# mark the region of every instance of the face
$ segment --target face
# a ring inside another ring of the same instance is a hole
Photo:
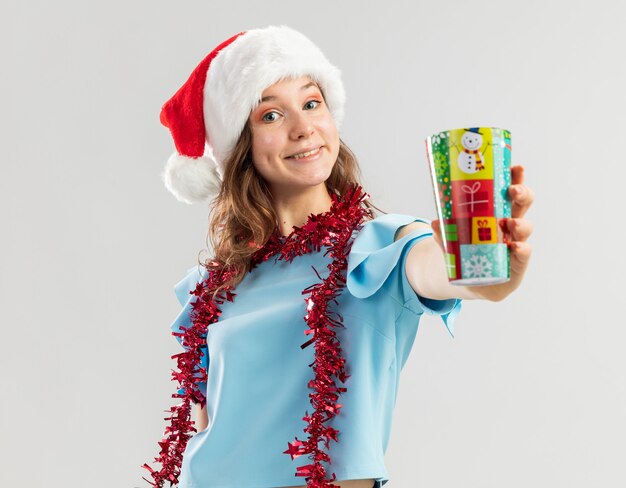
[[[324,184],[328,178],[337,158],[339,149],[339,137],[334,120],[326,105],[319,87],[308,76],[280,81],[263,90],[261,103],[250,115],[249,122],[252,134],[252,156],[254,166],[274,192],[292,192]]]
[[[465,132],[462,137],[461,143],[466,149],[473,150],[480,148],[483,140],[481,135],[474,133],[469,132]]]

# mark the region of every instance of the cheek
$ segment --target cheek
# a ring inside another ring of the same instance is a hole
[[[331,116],[318,126],[322,132],[323,131],[327,143],[331,144],[331,149],[333,153],[338,154],[339,144],[339,135],[334,121]]]
[[[261,155],[266,153],[271,150],[274,145],[271,135],[265,134],[255,134],[253,137],[252,146],[252,150],[253,154],[257,155]]]
[[[267,165],[270,160],[274,158],[279,151],[278,150],[279,145],[275,137],[270,134],[262,134],[253,134],[253,138],[251,150],[254,165],[259,169]]]
[[[339,135],[337,131],[336,130],[334,131],[333,142],[331,152],[333,159],[333,165],[336,161],[339,153],[340,141]]]
[[[272,163],[274,155],[271,149],[276,145],[272,137],[266,134],[258,134],[254,133],[253,137],[251,149],[252,163],[256,170],[262,178],[267,180],[271,173]]]

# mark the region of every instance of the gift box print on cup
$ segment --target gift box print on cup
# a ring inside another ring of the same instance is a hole
[[[511,218],[511,209],[507,194],[507,190],[511,183],[511,136],[509,131],[497,128],[477,127],[444,131],[427,138],[426,145],[438,215],[441,223],[448,277],[451,283],[462,285],[486,285],[508,281],[510,274],[510,253],[500,226],[502,219]]]

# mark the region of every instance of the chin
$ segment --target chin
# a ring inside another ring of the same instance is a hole
[[[315,186],[325,182],[331,176],[333,166],[327,167],[309,168],[308,171],[295,173],[294,172],[288,180],[283,182],[301,186]]]
[[[325,184],[328,178],[320,179],[310,180],[306,181],[294,182],[289,185],[294,188],[299,188],[303,190],[306,190],[315,188]]]
[[[331,172],[329,171],[330,172],[325,172],[309,179],[305,182],[303,182],[304,186],[313,187],[318,186],[322,184],[325,184],[326,182],[330,177]]]
[[[318,187],[325,187],[326,181],[328,180],[328,176],[316,178],[297,179],[289,180],[291,181],[274,182],[271,186],[276,189],[280,189],[289,193],[300,192],[306,192],[314,189]]]

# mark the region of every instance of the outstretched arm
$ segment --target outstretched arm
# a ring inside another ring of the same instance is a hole
[[[507,192],[512,204],[512,218],[505,220],[502,228],[509,243],[511,254],[511,276],[508,282],[495,285],[472,287],[451,285],[448,280],[441,236],[440,222],[436,220],[432,221],[433,239],[427,238],[415,244],[408,254],[406,261],[406,271],[409,282],[414,290],[422,297],[434,299],[448,299],[452,298],[469,299],[484,299],[492,301],[501,301],[519,287],[527,268],[532,251],[531,245],[527,241],[532,232],[532,223],[523,217],[534,200],[534,192],[524,184],[524,167],[519,165],[511,167],[512,183]],[[420,228],[428,228],[427,224],[416,222],[399,229],[396,239]]]

